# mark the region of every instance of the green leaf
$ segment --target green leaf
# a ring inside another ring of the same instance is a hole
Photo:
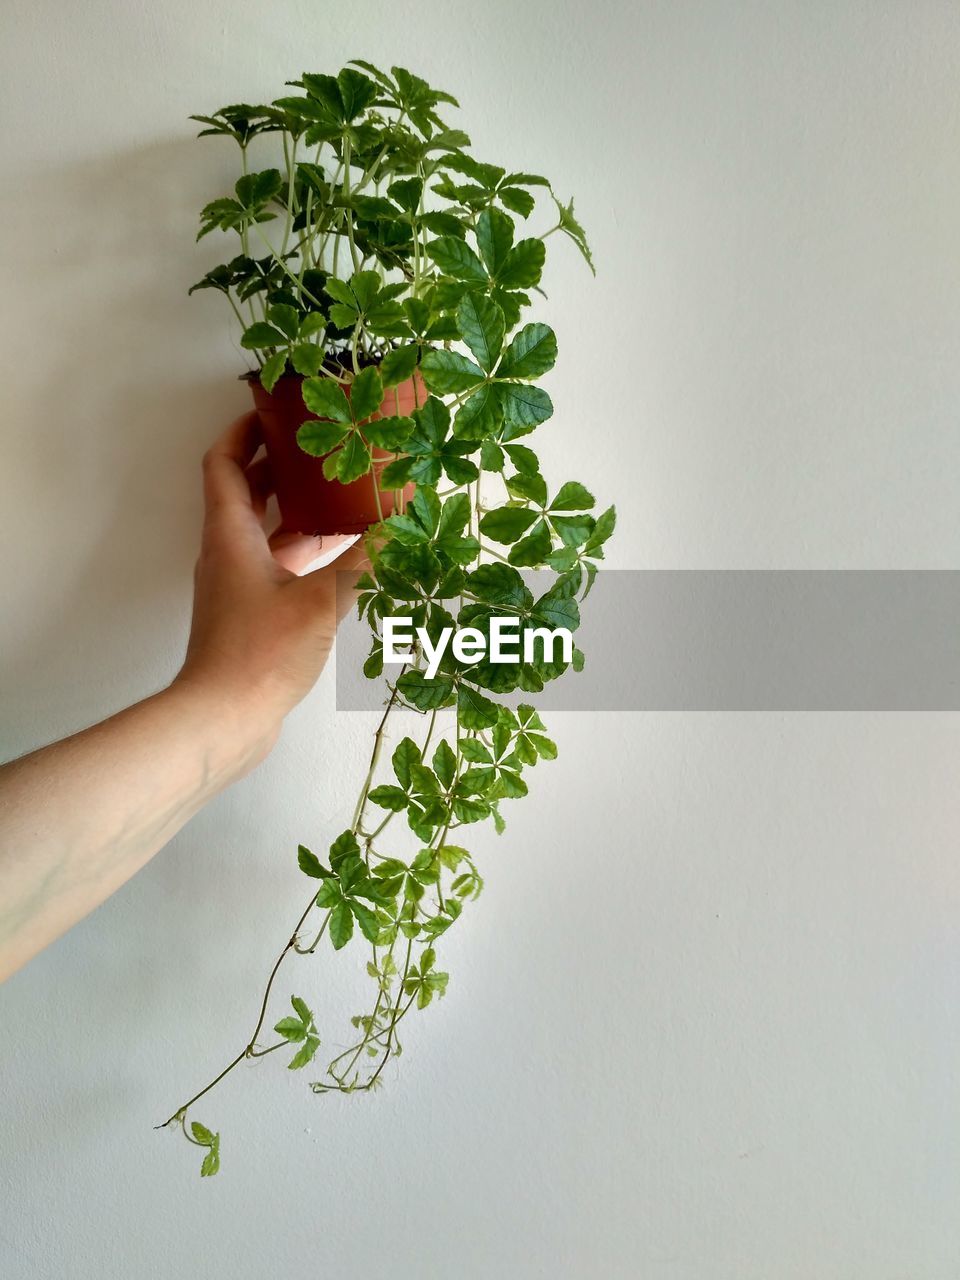
[[[377,89],[374,83],[366,76],[350,67],[345,67],[338,73],[337,82],[343,107],[343,117],[346,122],[354,121],[377,97]]]
[[[413,791],[421,797],[426,796],[439,795],[441,789],[438,781],[432,769],[422,763],[411,765],[411,783]]]
[[[206,1146],[212,1146],[215,1140],[215,1135],[208,1129],[198,1121],[191,1122],[191,1131],[195,1141]]]
[[[286,367],[287,353],[283,351],[279,351],[265,361],[260,371],[260,380],[263,387],[268,393],[272,392],[277,382],[282,375]]]
[[[455,776],[457,760],[456,755],[445,740],[442,740],[435,751],[432,762],[434,771],[445,789],[449,789]]]
[[[302,397],[308,409],[320,418],[346,423],[352,422],[349,403],[342,389],[331,378],[309,378],[302,384]]]
[[[461,538],[452,536],[437,541],[436,549],[456,564],[467,565],[478,557],[480,550],[480,545],[477,539],[471,536]]]
[[[341,891],[344,897],[352,896],[358,890],[358,886],[362,884],[367,874],[363,858],[356,854],[351,854],[343,859],[338,868],[338,873]]]
[[[495,432],[503,416],[503,391],[514,384],[498,384],[485,382],[462,404],[456,414],[454,431],[456,436],[465,440],[477,441]]]
[[[341,483],[348,484],[360,478],[370,470],[371,462],[370,450],[358,431],[354,431],[347,439],[340,453],[337,474]]]
[[[512,547],[508,557],[510,564],[519,566],[530,567],[542,564],[552,548],[552,540],[549,530],[544,522],[540,521],[529,535],[518,542]]]
[[[460,353],[438,349],[425,352],[421,362],[421,374],[429,390],[440,395],[462,392],[474,386],[483,380],[484,376],[483,372],[475,363]]]
[[[481,600],[491,604],[521,610],[529,608],[533,601],[532,595],[516,569],[504,564],[496,563],[481,566],[467,576],[466,583],[469,590]]]
[[[450,413],[448,407],[440,400],[434,396],[430,396],[423,407],[413,411],[413,416],[422,438],[431,445],[437,446],[442,443],[446,436],[450,423]]]
[[[469,762],[476,764],[486,764],[491,763],[493,758],[488,748],[477,738],[466,737],[461,739],[460,746],[461,755]]]
[[[298,863],[301,871],[312,878],[323,879],[327,874],[315,854],[303,845],[298,845]]]
[[[505,457],[502,449],[492,439],[483,439],[481,446],[481,464],[483,471],[502,472],[505,465]]]
[[[393,451],[398,451],[414,429],[414,420],[409,417],[385,417],[370,420],[362,425],[362,434],[367,441],[377,447]]]
[[[388,785],[382,785],[370,790],[368,797],[371,802],[386,809],[398,812],[406,808],[408,802],[408,798],[404,790],[399,787]]]
[[[291,341],[297,338],[300,325],[299,315],[296,308],[288,304],[274,304],[267,309],[267,320],[284,334]]]
[[[480,821],[487,817],[491,811],[491,806],[482,798],[467,796],[455,796],[453,803],[454,813],[460,822],[469,823]]]
[[[329,312],[330,320],[334,327],[338,329],[352,329],[358,323],[359,315],[355,306],[349,307],[339,303],[334,303],[330,308]]]
[[[316,457],[322,457],[341,444],[348,433],[349,427],[332,422],[320,420],[308,420],[301,425],[297,432],[297,443],[304,452]]]
[[[384,388],[388,388],[396,386],[413,376],[416,367],[419,351],[415,344],[392,349],[384,356],[380,366],[380,372]]]
[[[455,871],[460,863],[464,859],[469,857],[468,851],[462,847],[449,845],[441,845],[437,851],[440,861],[448,870]]]
[[[552,511],[581,511],[594,505],[596,500],[586,487],[574,481],[564,483],[547,510]]]
[[[585,549],[586,554],[596,553],[609,538],[614,531],[616,523],[616,510],[612,505],[597,518],[593,531],[588,539]]]
[[[594,521],[592,517],[586,514],[573,516],[551,515],[550,523],[567,548],[576,548],[586,542],[594,527]]]
[[[298,338],[305,343],[307,339],[315,336],[323,331],[326,326],[326,321],[324,315],[318,311],[312,311],[305,316],[300,326]]]
[[[550,187],[549,180],[542,176],[523,171],[519,172],[513,172],[506,175],[503,180],[504,185],[510,185],[519,184],[525,186],[535,186]]]
[[[458,720],[463,727],[470,729],[482,729],[490,727],[498,721],[498,706],[468,685],[461,684],[458,690],[457,699]]]
[[[565,545],[559,549],[554,551],[546,558],[546,563],[557,572],[564,575],[571,573],[578,573],[579,556],[574,546]],[[552,517],[550,522],[554,524],[565,517]],[[580,518],[574,516],[575,520]]]
[[[340,903],[343,896],[338,882],[335,877],[329,877],[324,880],[315,898],[316,905],[321,909],[334,907]]]
[[[390,197],[406,212],[413,213],[417,211],[423,190],[423,181],[417,177],[399,180],[391,183],[387,190]]]
[[[286,345],[286,337],[280,330],[265,322],[255,322],[246,329],[241,338],[241,346],[247,349],[263,349]]]
[[[307,1035],[307,1028],[300,1019],[288,1016],[282,1019],[275,1025],[274,1030],[286,1040],[292,1042],[303,1041]]]
[[[340,901],[332,910],[330,917],[329,932],[334,949],[338,950],[343,948],[351,939],[354,929],[354,918],[349,905],[344,901]]]
[[[305,1041],[288,1065],[288,1069],[295,1070],[300,1069],[312,1061],[320,1045],[320,1039],[315,1035],[308,1035]]]
[[[380,489],[387,490],[403,488],[411,478],[414,462],[412,458],[400,458],[388,464],[380,474]]]
[[[513,496],[527,499],[540,507],[546,507],[547,501],[547,491],[546,482],[540,474],[531,475],[522,473],[507,478],[506,483],[508,490]]]
[[[201,1177],[207,1177],[216,1175],[219,1171],[220,1167],[219,1142],[220,1135],[218,1133],[213,1136],[213,1141],[201,1164]]]
[[[484,765],[477,767],[472,767],[463,772],[458,790],[465,794],[483,794],[490,791],[497,779],[497,771],[491,766]]]
[[[373,306],[367,314],[365,323],[369,332],[379,337],[388,338],[410,338],[411,333],[400,304],[395,301],[387,301]]]
[[[508,290],[531,288],[539,283],[544,265],[546,253],[544,242],[537,238],[521,240],[509,253],[497,273],[496,282],[500,287]]]
[[[529,508],[504,506],[487,512],[482,518],[479,526],[481,532],[498,543],[505,544],[515,543],[530,527],[538,519],[538,511]]]
[[[480,294],[467,293],[461,301],[457,310],[457,325],[461,336],[474,355],[481,368],[486,372],[490,372],[496,363],[502,349],[505,333],[505,325],[503,313],[497,305]]]
[[[388,518],[385,523],[397,541],[405,545],[415,545],[424,544],[430,541],[430,534],[418,521],[407,515],[395,515]]]
[[[556,745],[553,741],[541,734],[529,733],[525,735],[534,746],[537,752],[542,758],[550,760],[556,759],[558,754],[558,749]]]
[[[570,596],[561,595],[555,589],[548,592],[535,603],[535,621],[543,621],[552,629],[563,628],[574,630],[579,626],[580,620],[579,608],[576,599]]]
[[[557,357],[557,341],[553,330],[543,323],[532,323],[525,326],[517,333],[504,353],[496,374],[498,380],[511,378],[530,379],[536,378],[553,368]]]
[[[335,481],[339,479],[339,470],[341,459],[342,448],[338,448],[326,456],[323,461],[323,473],[326,480]]]
[[[235,186],[237,198],[247,208],[255,207],[265,203],[280,193],[283,187],[283,181],[279,172],[275,167],[258,172],[244,175],[238,180]]]
[[[357,303],[361,311],[366,311],[374,301],[381,289],[381,282],[379,272],[372,270],[365,270],[354,273],[351,277],[349,283]]]
[[[468,522],[471,509],[469,497],[464,492],[453,496],[445,502],[436,523],[436,531],[438,539],[442,540],[453,535],[460,535]]]
[[[334,277],[329,277],[324,287],[324,291],[338,303],[356,311],[357,306],[356,299],[350,287],[344,282]]]
[[[312,343],[304,342],[294,347],[290,355],[291,362],[295,370],[302,375],[309,377],[317,375],[322,365],[324,354],[320,347]],[[278,359],[277,355],[270,359]]]
[[[595,277],[596,272],[584,230],[574,215],[574,203],[572,197],[568,205],[564,205],[551,190],[551,195],[557,207],[559,218],[559,227],[576,245]]]
[[[429,681],[422,671],[412,670],[400,677],[396,685],[403,697],[414,706],[421,710],[425,711],[448,705],[454,700],[454,685],[450,676],[438,675]]]
[[[412,505],[415,516],[425,531],[430,534],[437,532],[441,517],[441,504],[435,490],[427,486],[420,485],[416,490],[412,501]]]
[[[529,792],[527,786],[519,774],[511,770],[503,769],[500,773],[497,786],[498,794],[508,798],[521,798]]]
[[[477,223],[477,241],[481,256],[490,276],[495,278],[508,257],[514,241],[514,222],[508,215],[494,208],[486,208],[479,216]]]
[[[341,833],[330,846],[329,853],[329,859],[331,867],[336,872],[343,861],[348,857],[360,857],[360,847],[356,835],[349,829]]]
[[[357,374],[350,386],[350,394],[349,399],[352,415],[355,422],[362,422],[378,410],[384,398],[380,374],[376,368],[368,367]]]
[[[380,932],[380,926],[375,912],[358,901],[351,899],[349,905],[351,910],[357,921],[364,936],[370,941],[376,943]]]
[[[444,236],[427,243],[426,248],[428,254],[444,274],[478,284],[487,284],[487,273],[482,262],[463,240],[453,236]]]
[[[449,478],[457,485],[465,485],[477,479],[480,473],[478,467],[471,461],[452,452],[444,451],[441,457],[443,469]]]
[[[419,748],[411,738],[405,737],[398,745],[392,754],[392,764],[395,773],[404,790],[409,789],[411,782],[410,770],[412,765],[421,763],[421,753]]]
[[[429,326],[431,317],[431,308],[429,302],[423,298],[408,297],[403,300],[402,305],[405,315],[413,331],[418,335],[423,335]]]
[[[513,444],[505,446],[505,450],[519,473],[527,475],[537,475],[540,470],[540,464],[537,455],[530,449],[522,445]]]
[[[502,416],[507,423],[526,430],[514,434],[522,434],[550,418],[553,413],[553,404],[548,394],[541,387],[518,383],[503,382],[494,384]],[[503,435],[504,440],[510,440],[511,434],[506,430]]]
[[[378,641],[374,640],[372,646],[371,652],[365,661],[363,667],[363,672],[366,678],[371,679],[377,679],[382,675],[384,663],[383,660],[383,645]]]
[[[526,218],[533,210],[536,204],[532,195],[518,187],[501,186],[497,193],[499,199],[506,207]]]
[[[304,1026],[309,1028],[313,1021],[313,1014],[303,999],[299,996],[293,995],[291,998],[291,1004]]]

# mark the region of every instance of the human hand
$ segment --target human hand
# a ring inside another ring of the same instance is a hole
[[[200,553],[196,568],[193,617],[186,659],[174,685],[200,692],[210,700],[211,714],[223,713],[250,732],[253,763],[267,753],[275,740],[284,716],[311,690],[333,646],[337,625],[352,600],[350,592],[336,592],[338,570],[361,571],[369,566],[362,542],[354,545],[349,535],[323,539],[278,531],[268,538],[264,528],[264,511],[271,488],[267,459],[253,460],[261,441],[258,417],[253,412],[237,420],[208,450],[203,461],[205,516]],[[340,546],[347,546],[332,564],[301,576],[307,564]]]

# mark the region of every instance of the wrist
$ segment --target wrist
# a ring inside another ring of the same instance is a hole
[[[184,669],[159,697],[177,708],[177,715],[186,718],[203,753],[204,763],[216,790],[246,775],[266,757],[279,736],[282,720],[272,715],[256,700],[239,700],[222,687],[200,675]]]

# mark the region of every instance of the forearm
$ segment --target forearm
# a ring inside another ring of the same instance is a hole
[[[250,725],[241,712],[206,694],[201,686],[179,681],[164,691],[83,732],[0,768],[0,981],[96,907],[145,864],[211,797],[249,770],[270,749],[273,733]]]

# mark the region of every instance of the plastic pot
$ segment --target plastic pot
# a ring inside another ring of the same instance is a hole
[[[318,417],[306,409],[302,397],[303,376],[285,373],[268,394],[255,374],[248,378],[261,423],[266,452],[270,462],[283,530],[313,535],[351,534],[363,531],[394,512],[393,492],[379,491],[379,511],[374,485],[379,486],[380,474],[394,455],[374,448],[372,472],[349,484],[328,480],[323,473],[323,460],[301,451],[296,438],[301,423]],[[407,416],[427,399],[423,383],[418,374],[388,392],[375,417]],[[401,507],[412,497],[414,485],[404,488]],[[346,384],[342,387],[349,399],[350,389]]]

